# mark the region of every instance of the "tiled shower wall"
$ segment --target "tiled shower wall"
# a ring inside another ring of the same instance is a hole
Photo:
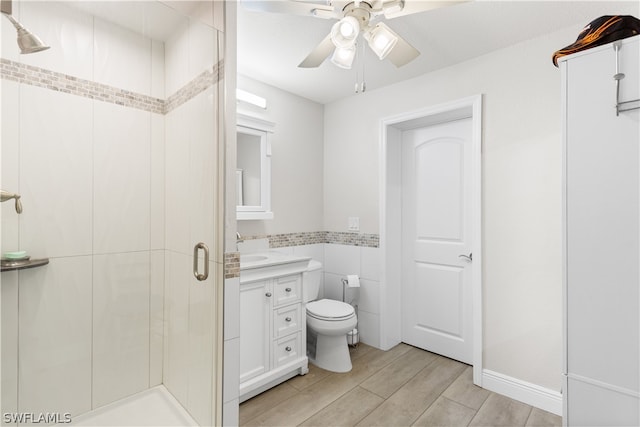
[[[172,139],[165,135],[166,118],[175,112],[171,129],[195,127],[193,121],[215,123],[218,70],[215,31],[186,21],[170,40],[161,43],[56,2],[20,2],[19,17],[52,46],[50,50],[29,56],[18,57],[14,29],[3,20],[0,72],[2,79],[2,189],[22,194],[24,212],[18,216],[11,203],[2,204],[2,251],[27,250],[33,258],[48,257],[51,264],[38,269],[2,273],[2,412],[69,412],[74,416],[162,382],[164,369],[181,368],[192,362],[187,358],[168,363],[162,353],[167,352],[165,311],[169,305],[188,314],[191,301],[166,301],[164,293],[167,252],[165,225],[179,219],[165,189],[165,156],[172,146],[184,143],[184,134]],[[198,45],[207,55],[189,55],[188,43],[201,34]],[[212,141],[217,132],[205,129],[201,137]],[[197,102],[201,116],[187,116]],[[191,401],[196,416],[207,412]],[[176,165],[188,172],[188,165]]]

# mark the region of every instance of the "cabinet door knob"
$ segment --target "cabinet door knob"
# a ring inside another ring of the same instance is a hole
[[[290,292],[293,290],[289,287],[288,287],[286,288],[285,289],[286,292]]]
[[[272,293],[271,292],[267,292],[265,295],[267,296],[265,297],[271,297],[272,295]]]
[[[288,346],[284,349],[288,352],[290,352],[292,350],[290,346]]]
[[[291,320],[291,317],[286,317],[285,320],[287,322],[291,322],[292,318]]]

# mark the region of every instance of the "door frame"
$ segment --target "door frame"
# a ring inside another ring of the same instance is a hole
[[[380,255],[382,262],[380,277],[380,305],[379,309],[380,345],[382,349],[388,350],[402,341],[401,294],[401,252],[402,244],[401,221],[401,144],[403,131],[471,117],[472,124],[471,147],[471,163],[472,185],[471,191],[472,217],[472,251],[475,261],[471,264],[473,321],[473,383],[482,387],[482,344],[483,340],[482,291],[482,152],[482,94],[381,119],[380,137]]]

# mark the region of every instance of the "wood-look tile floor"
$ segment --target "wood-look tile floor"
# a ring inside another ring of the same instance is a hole
[[[295,377],[245,402],[240,405],[240,425],[291,426],[507,426],[561,426],[562,419],[555,415],[480,388],[472,384],[472,367],[461,363],[402,343],[386,352],[360,343],[356,349],[351,349],[353,368],[351,372],[342,374],[329,372],[311,365],[308,375]]]

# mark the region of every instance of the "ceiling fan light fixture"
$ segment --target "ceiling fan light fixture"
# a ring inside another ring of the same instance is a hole
[[[331,58],[331,62],[335,65],[341,68],[347,69],[351,69],[356,53],[356,45],[349,47],[345,48],[337,47],[334,52]]]
[[[364,34],[365,39],[367,40],[370,47],[376,54],[382,61],[391,51],[395,46],[398,41],[398,38],[392,30],[383,23],[379,23],[374,26],[369,28]]]
[[[333,25],[331,32],[331,40],[337,48],[348,48],[354,46],[360,30],[360,26],[358,20],[352,16],[346,16]]]
[[[329,10],[323,9],[315,8],[311,10],[311,15],[322,19],[332,19],[336,18],[335,12],[333,10]]]
[[[382,6],[383,12],[386,18],[392,18],[396,14],[400,12],[404,9],[404,0],[392,0],[385,2]]]

